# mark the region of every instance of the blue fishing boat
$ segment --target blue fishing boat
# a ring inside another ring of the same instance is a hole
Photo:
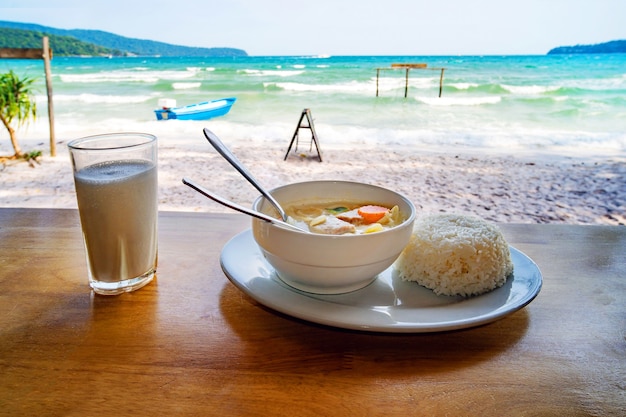
[[[189,120],[205,120],[225,115],[229,112],[236,99],[233,97],[229,98],[224,98],[195,104],[179,107],[175,107],[175,101],[166,99],[158,101],[160,109],[154,110],[157,120],[168,120],[172,119]]]

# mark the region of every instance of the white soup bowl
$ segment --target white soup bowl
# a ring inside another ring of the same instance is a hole
[[[396,192],[377,186],[361,183],[342,181],[313,181],[293,184],[279,187],[270,191],[283,208],[292,204],[329,202],[337,202],[373,204],[389,207],[398,206],[404,220],[401,224],[379,232],[363,234],[326,235],[294,230],[270,223],[256,218],[252,219],[252,229],[254,238],[265,258],[274,269],[280,279],[290,286],[302,291],[319,294],[337,294],[358,290],[368,285],[376,279],[377,275],[392,265],[409,241],[416,215],[416,209],[412,202]],[[266,199],[261,196],[252,204],[255,210],[278,217],[277,212]]]

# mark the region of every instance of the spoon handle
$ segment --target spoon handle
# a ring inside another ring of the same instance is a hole
[[[217,195],[187,178],[183,178],[181,182],[207,197],[227,207],[262,220],[302,232],[305,231],[291,224],[281,221],[263,213],[249,209]]]
[[[245,167],[223,143],[218,136],[205,127],[203,130],[205,136],[211,145],[236,169],[272,204],[278,211],[283,221],[287,221],[287,215],[279,204],[270,193],[265,190],[250,173]]]

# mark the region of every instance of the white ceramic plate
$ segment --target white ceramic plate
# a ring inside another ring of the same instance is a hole
[[[542,276],[538,267],[529,257],[514,248],[510,247],[514,268],[514,276],[509,278],[504,286],[485,294],[469,298],[440,296],[414,282],[401,281],[393,267],[388,268],[369,286],[350,293],[335,295],[320,295],[303,292],[284,284],[263,257],[252,235],[251,229],[234,236],[224,247],[221,254],[222,269],[233,284],[258,302],[281,313],[312,322],[342,328],[367,331],[403,333],[434,332],[472,327],[495,321],[524,307],[534,299],[541,289]]]

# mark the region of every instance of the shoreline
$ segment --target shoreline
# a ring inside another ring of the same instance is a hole
[[[510,151],[468,148],[442,149],[436,150],[400,144],[379,149],[369,145],[359,146],[321,143],[323,162],[319,162],[315,148],[309,153],[309,139],[301,140],[297,154],[292,150],[287,160],[282,161],[290,141],[276,140],[263,143],[239,139],[226,144],[264,187],[272,188],[289,183],[313,180],[341,180],[366,182],[395,190],[403,194],[416,205],[419,214],[456,213],[474,215],[495,223],[548,223],[626,225],[626,157],[615,155],[560,155],[532,150]],[[159,140],[159,210],[225,213],[234,211],[210,200],[182,184],[182,176],[188,177],[228,199],[245,206],[250,206],[259,193],[204,140],[165,137]],[[21,140],[22,149],[27,150],[34,144],[43,149],[43,155],[32,168],[27,162],[12,162],[0,164],[0,207],[76,208],[72,171],[65,141],[57,141],[57,157],[50,157],[46,140]]]

